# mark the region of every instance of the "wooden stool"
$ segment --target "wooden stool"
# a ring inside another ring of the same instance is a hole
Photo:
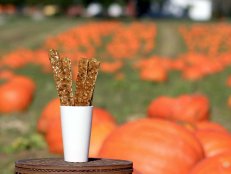
[[[15,174],[132,174],[133,169],[133,165],[132,162],[128,161],[120,160],[104,159],[96,158],[91,158],[90,157],[89,162],[81,163],[75,163],[65,162],[63,159],[59,158],[44,158],[40,159],[30,159],[20,160],[15,163]]]

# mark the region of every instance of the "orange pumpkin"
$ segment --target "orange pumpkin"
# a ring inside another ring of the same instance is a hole
[[[110,134],[104,142],[99,153],[99,157],[130,160],[134,162],[134,168],[146,174],[153,174],[153,172],[156,174],[184,174],[188,173],[193,166],[204,156],[202,147],[197,139],[191,132],[176,124],[172,122],[164,120],[158,119],[152,119],[144,118],[131,122],[127,123],[116,129]]]
[[[143,80],[158,82],[163,82],[167,80],[167,70],[162,67],[156,66],[157,67],[145,68],[140,71],[140,78]]]
[[[205,96],[201,95],[182,95],[177,99],[176,104],[174,110],[174,114],[173,119],[185,121],[194,122],[199,121],[208,120],[210,115],[209,112],[210,108],[209,103],[209,101]]]
[[[203,76],[203,75],[199,68],[197,67],[188,67],[184,69],[183,68],[183,72],[182,74],[183,78],[188,80],[192,80],[192,81],[201,79]]]
[[[115,129],[116,125],[115,121],[112,115],[103,109],[99,108],[94,108],[93,111],[92,128],[91,137],[91,141],[89,155],[92,157],[96,157],[101,146],[106,137],[111,133],[111,131]],[[55,153],[63,153],[62,137],[61,130],[61,122],[60,117],[56,111],[56,115],[48,115],[51,114],[52,109],[49,111],[45,109],[44,111],[44,115],[42,115],[41,119],[46,119],[46,121],[40,121],[40,125],[41,129],[43,127],[41,125],[45,126],[46,135],[46,140],[49,147],[50,152]],[[58,102],[54,100],[55,101],[51,102],[48,106],[54,108],[54,107]]]
[[[34,82],[30,79],[26,77],[22,76],[15,76],[11,78],[10,77],[9,81],[0,86],[0,112],[4,113],[19,112],[24,110],[28,107],[32,100],[34,92],[35,86]]]
[[[224,133],[228,133],[228,130],[221,125],[220,124],[209,121],[201,121],[203,122],[199,122],[195,123],[196,129],[200,131],[206,130],[209,131],[216,131]]]
[[[161,96],[156,99],[152,101],[148,108],[147,113],[149,117],[155,117],[168,118],[172,116],[174,111],[174,106],[175,100],[172,98],[165,96]]]
[[[44,133],[44,135],[47,131],[49,127],[50,123],[58,117],[60,117],[60,102],[59,98],[55,98],[57,99],[54,99],[47,104],[43,110],[41,115],[38,121],[37,125],[37,129],[40,133]]]
[[[176,59],[172,61],[171,65],[171,69],[176,70],[180,70],[178,71],[184,70],[185,66],[186,66],[184,61],[182,60],[184,59]]]
[[[112,115],[108,112],[103,109],[99,108],[94,108],[93,113],[92,127],[91,138],[90,149],[89,153],[91,157],[96,157],[105,139],[116,127],[116,123]]]
[[[163,118],[174,120],[184,121],[189,122],[193,122],[207,120],[209,117],[209,103],[208,99],[204,96],[200,95],[183,95],[176,98],[164,97],[160,97],[151,102],[151,103],[148,108],[147,112],[149,117],[152,118],[158,117]]]
[[[217,131],[205,130],[200,130],[202,131],[197,131],[196,134],[197,137],[201,143],[204,149],[205,153],[206,156],[208,157],[223,153],[224,152],[231,152],[231,137],[229,133],[225,132],[225,133]]]
[[[198,131],[215,131],[223,133],[229,133],[228,130],[221,125],[217,123],[209,121],[203,121],[199,122],[192,123],[188,122],[177,122],[181,125],[187,129],[193,132],[194,133]]]
[[[20,86],[26,89],[28,93],[34,93],[36,88],[36,86],[34,82],[29,78],[24,76],[21,76],[17,75],[19,76],[14,76],[10,81],[10,83],[15,84],[20,84]]]
[[[114,73],[120,69],[121,69],[122,65],[123,66],[122,62],[118,61],[114,62],[102,62],[101,65],[102,66],[100,66],[102,71],[108,73]]]
[[[189,174],[230,174],[231,172],[231,153],[224,153],[211,157],[207,158],[198,163],[191,171]]]
[[[53,118],[49,124],[46,126],[48,126],[46,131],[45,138],[48,145],[49,150],[51,153],[62,154],[63,154],[63,150],[62,137],[61,123],[61,119],[59,115],[58,117]]]

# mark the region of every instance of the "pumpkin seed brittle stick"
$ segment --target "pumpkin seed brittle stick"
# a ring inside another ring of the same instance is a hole
[[[74,104],[72,88],[72,77],[71,64],[71,60],[67,58],[63,58],[65,59],[62,59],[63,78],[62,85],[64,88],[62,92],[63,92],[63,102],[70,106],[73,106]]]
[[[62,95],[62,89],[60,88],[62,85],[62,66],[61,59],[57,51],[52,49],[49,52],[49,58],[52,68],[55,82],[57,91],[58,93],[58,95],[60,99],[61,105],[62,103],[62,99],[61,101]]]
[[[75,107],[76,106],[86,106],[87,104],[88,103],[84,102],[86,96],[85,95],[84,87],[87,76],[88,67],[89,59],[84,58],[80,60],[78,66],[78,72],[76,82],[76,92],[74,98]]]
[[[88,70],[87,75],[87,77],[85,83],[85,92],[86,98],[85,103],[87,103],[87,105],[91,105],[92,103],[93,95],[96,82],[96,80],[97,78],[100,65],[100,62],[95,59],[91,59],[89,62]]]
[[[67,99],[71,94],[66,89],[66,84],[62,82],[66,81],[65,80],[65,76],[63,70],[63,64],[61,59],[57,51],[52,49],[51,48],[50,52],[49,57],[51,64],[54,76],[54,78],[58,95],[59,96],[61,105],[66,106],[70,105],[69,100]]]

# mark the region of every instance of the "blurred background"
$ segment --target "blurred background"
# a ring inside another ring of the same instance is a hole
[[[19,159],[41,157],[61,157],[63,152],[59,112],[59,102],[48,57],[48,50],[52,48],[59,50],[61,56],[70,58],[72,62],[73,79],[75,80],[78,69],[78,60],[83,57],[95,57],[101,61],[101,67],[96,86],[93,104],[95,108],[93,115],[93,126],[90,151],[90,156],[126,159],[134,161],[137,174],[151,174],[156,166],[147,162],[143,163],[139,159],[155,160],[155,151],[154,155],[143,156],[142,151],[143,147],[150,155],[156,147],[155,134],[159,132],[156,127],[150,128],[144,120],[152,120],[154,126],[157,121],[163,120],[180,127],[185,131],[195,136],[205,152],[191,164],[185,164],[182,159],[182,174],[190,171],[203,158],[207,158],[219,152],[231,151],[231,138],[229,134],[231,127],[231,27],[230,23],[231,11],[231,1],[225,0],[117,0],[113,1],[97,0],[0,0],[0,168],[2,174],[11,174],[14,170],[14,161]],[[125,129],[137,122],[141,124],[140,128],[135,128],[141,138],[136,140]],[[126,153],[118,150],[115,155],[107,141],[114,141],[122,143],[115,148],[127,149]],[[166,168],[172,161],[165,156],[166,167],[156,174],[171,174]],[[129,143],[114,137],[124,131]],[[125,148],[123,144],[134,144],[139,150],[135,151],[131,148]],[[137,141],[147,142],[147,144],[135,143]],[[223,145],[213,145],[224,141]],[[147,133],[149,137],[148,140],[144,138]],[[212,144],[212,148],[208,149],[208,144]],[[145,165],[151,165],[151,171]],[[182,138],[178,132],[175,136]],[[143,131],[148,127],[147,132]]]
[[[230,12],[231,4],[229,1],[221,0],[195,0],[197,1],[189,0],[117,0],[113,1],[99,0],[57,0],[59,1],[49,0],[42,1],[36,0],[1,0],[0,11],[1,15],[16,15],[29,16],[33,18],[38,20],[43,18],[46,16],[57,16],[80,17],[144,17],[157,18],[174,18],[181,19],[183,18],[195,20],[209,20],[213,18],[219,18],[219,19],[230,16]]]

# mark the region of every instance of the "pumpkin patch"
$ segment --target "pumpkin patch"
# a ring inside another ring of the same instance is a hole
[[[16,19],[6,18],[6,22],[9,26],[3,24],[0,16],[1,33],[0,38],[3,42],[0,51],[0,113],[9,117],[0,117],[0,151],[0,158],[4,157],[4,163],[0,162],[0,167],[3,173],[9,174],[8,169],[12,168],[13,160],[31,157],[62,156],[63,150],[60,117],[60,105],[55,88],[48,56],[48,52],[51,48],[59,50],[61,57],[70,58],[72,63],[72,79],[76,80],[78,69],[78,62],[82,57],[91,58],[96,58],[102,63],[95,90],[90,151],[90,157],[101,157],[132,160],[134,164],[134,174],[222,174],[230,173],[229,161],[231,142],[230,130],[231,100],[231,80],[230,76],[231,56],[231,45],[230,32],[231,26],[228,22],[216,23],[185,23],[181,21],[172,21],[130,20],[126,21],[114,20],[100,20],[62,19],[58,17],[53,19],[44,19],[36,23],[29,19],[19,19],[20,25],[15,23]],[[12,31],[16,40],[10,37]],[[11,25],[16,27],[7,30]],[[24,25],[27,21],[31,26]],[[30,75],[31,79],[25,75]]]

